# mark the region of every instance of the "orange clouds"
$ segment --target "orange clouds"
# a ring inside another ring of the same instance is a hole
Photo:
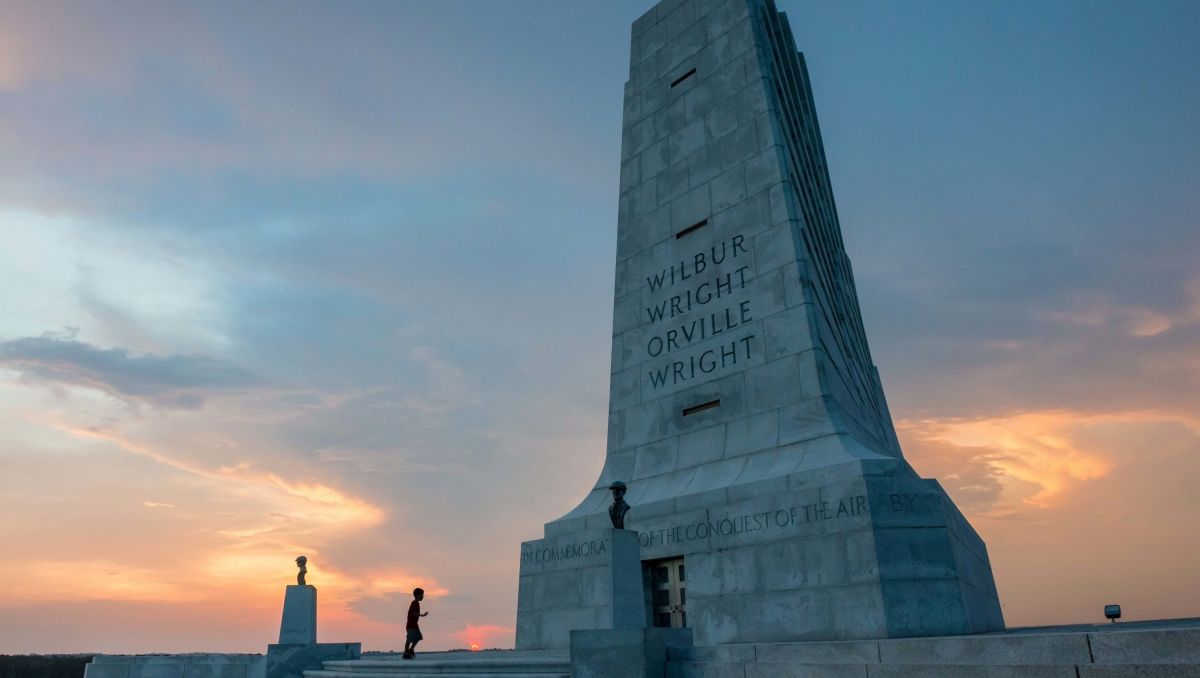
[[[1021,501],[1042,508],[1053,506],[1061,493],[1069,486],[1106,475],[1113,469],[1113,462],[1081,448],[1071,439],[1071,430],[1094,420],[1075,413],[1060,411],[1043,411],[1006,416],[963,419],[900,421],[897,428],[904,438],[915,438],[918,447],[925,442],[943,442],[957,447],[981,450],[985,462],[998,472],[1002,483],[1012,478],[1035,488],[1032,493],[1024,492]]]
[[[1200,521],[1200,504],[1194,492],[1194,480],[1200,473],[1200,418],[1187,411],[1084,412],[1056,409],[987,416],[897,421],[908,461],[925,477],[937,478],[955,499],[987,543],[1006,618],[1010,626],[1067,623],[1099,618],[1104,602],[1123,602],[1129,620],[1195,615],[1200,606],[1200,591],[1187,584],[1200,564],[1200,550],[1193,545],[1194,525]]]

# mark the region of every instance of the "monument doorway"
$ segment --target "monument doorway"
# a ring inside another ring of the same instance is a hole
[[[687,626],[686,611],[686,572],[683,557],[647,562],[650,575],[653,625],[657,627],[672,628],[683,628]]]

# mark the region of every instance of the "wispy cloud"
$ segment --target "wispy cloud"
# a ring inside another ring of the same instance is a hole
[[[208,398],[263,386],[263,382],[247,370],[227,362],[204,355],[132,355],[122,348],[101,348],[75,339],[73,332],[14,339],[0,343],[0,366],[17,373],[25,383],[95,389],[131,403],[142,403],[158,407],[193,409],[201,407]]]

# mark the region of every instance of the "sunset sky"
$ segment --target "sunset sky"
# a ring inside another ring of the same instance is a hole
[[[519,544],[574,506],[594,481],[604,458],[623,83],[628,73],[629,27],[651,0],[592,2],[0,2],[0,544],[0,652],[262,651],[277,638],[283,591],[303,553],[320,596],[320,639],[399,649],[411,588],[427,589],[426,648],[513,645]],[[847,249],[853,262],[869,340],[907,458],[923,476],[939,478],[986,540],[1009,626],[1099,621],[1104,603],[1121,602],[1128,620],[1200,615],[1200,71],[1200,3],[1042,0],[781,2],[809,65]]]

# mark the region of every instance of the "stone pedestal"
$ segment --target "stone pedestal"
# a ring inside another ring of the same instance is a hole
[[[667,648],[672,647],[684,648],[692,644],[691,630],[684,628],[625,628],[602,630],[575,630],[570,633],[571,678],[663,678],[668,658]]]
[[[641,550],[637,532],[606,527],[587,529],[577,533],[522,544],[518,607],[519,629],[517,635],[517,649],[544,648],[568,648],[570,641],[570,631],[578,629],[640,629],[646,626],[646,609],[641,568]]]
[[[610,567],[611,613],[611,629],[641,629],[646,627],[646,611],[641,562],[639,537],[637,532],[624,529],[608,529],[608,535],[612,548]]]
[[[289,585],[286,590],[279,639],[279,645],[315,645],[317,625],[317,589],[310,585]]]
[[[357,660],[361,658],[361,643],[321,643],[319,644],[268,644],[264,678],[303,678],[304,671],[322,669],[324,661],[341,660]]]

